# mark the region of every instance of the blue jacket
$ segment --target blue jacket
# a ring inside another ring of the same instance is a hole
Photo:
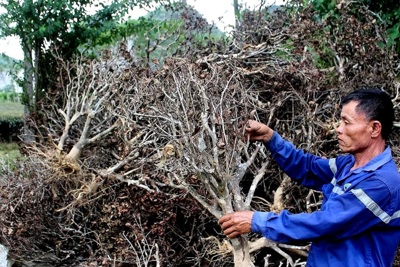
[[[400,239],[400,176],[391,154],[391,150],[388,146],[383,153],[375,157],[366,166],[350,171],[355,161],[353,155],[344,155],[330,160],[306,153],[294,147],[291,143],[286,141],[275,132],[271,140],[266,144],[280,167],[293,179],[310,188],[322,191],[324,197],[321,210],[310,213],[291,214],[285,209],[279,214],[268,212],[255,212],[252,221],[252,231],[261,234],[266,237],[277,242],[286,243],[293,241],[311,241],[312,243],[306,266],[313,267],[391,267]]]

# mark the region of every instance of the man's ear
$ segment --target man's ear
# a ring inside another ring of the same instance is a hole
[[[382,126],[380,122],[376,120],[374,120],[370,122],[371,124],[371,137],[376,138],[381,135],[382,130]]]

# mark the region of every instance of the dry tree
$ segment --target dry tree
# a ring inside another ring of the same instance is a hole
[[[252,110],[258,107],[258,94],[244,87],[242,82],[243,76],[238,72],[231,72],[225,70],[216,64],[191,64],[184,60],[170,60],[166,64],[165,69],[149,83],[138,82],[139,91],[144,95],[143,100],[147,105],[142,110],[133,112],[129,115],[137,121],[143,121],[142,125],[146,126],[145,131],[158,136],[160,153],[157,168],[166,173],[165,184],[169,186],[185,190],[193,197],[216,218],[230,212],[250,209],[257,186],[264,177],[270,165],[268,154],[262,143],[253,145],[241,137],[240,124],[248,119]],[[235,266],[252,266],[253,262],[250,253],[263,247],[270,247],[285,257],[293,264],[293,260],[279,248],[277,244],[264,238],[250,241],[247,235],[228,241],[224,247],[229,251],[233,253]],[[270,207],[283,207],[281,196],[278,191],[277,195]],[[264,112],[273,112],[273,108],[265,107]],[[301,250],[307,249],[296,247]]]

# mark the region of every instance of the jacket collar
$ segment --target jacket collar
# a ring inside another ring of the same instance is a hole
[[[359,173],[363,171],[367,171],[368,172],[377,170],[379,168],[387,163],[392,160],[392,155],[391,150],[389,146],[387,146],[384,151],[380,154],[376,156],[372,159],[365,165],[361,167],[354,170],[353,173]],[[355,160],[353,155],[352,158],[352,164],[354,164]]]

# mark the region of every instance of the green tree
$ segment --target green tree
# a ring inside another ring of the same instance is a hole
[[[388,36],[387,41],[389,46],[395,46],[397,53],[400,53],[400,1],[396,0],[359,0],[359,3],[365,5],[373,12],[379,15],[386,27]],[[338,14],[337,10],[343,5],[347,5],[346,1],[332,0],[310,0],[305,3],[311,3],[314,7],[318,13],[321,18],[327,15]]]
[[[386,23],[388,32],[388,41],[390,45],[395,45],[398,54],[400,54],[400,1],[396,0],[380,0],[376,1],[368,0],[362,0],[367,4],[371,10],[380,14],[384,22]]]

